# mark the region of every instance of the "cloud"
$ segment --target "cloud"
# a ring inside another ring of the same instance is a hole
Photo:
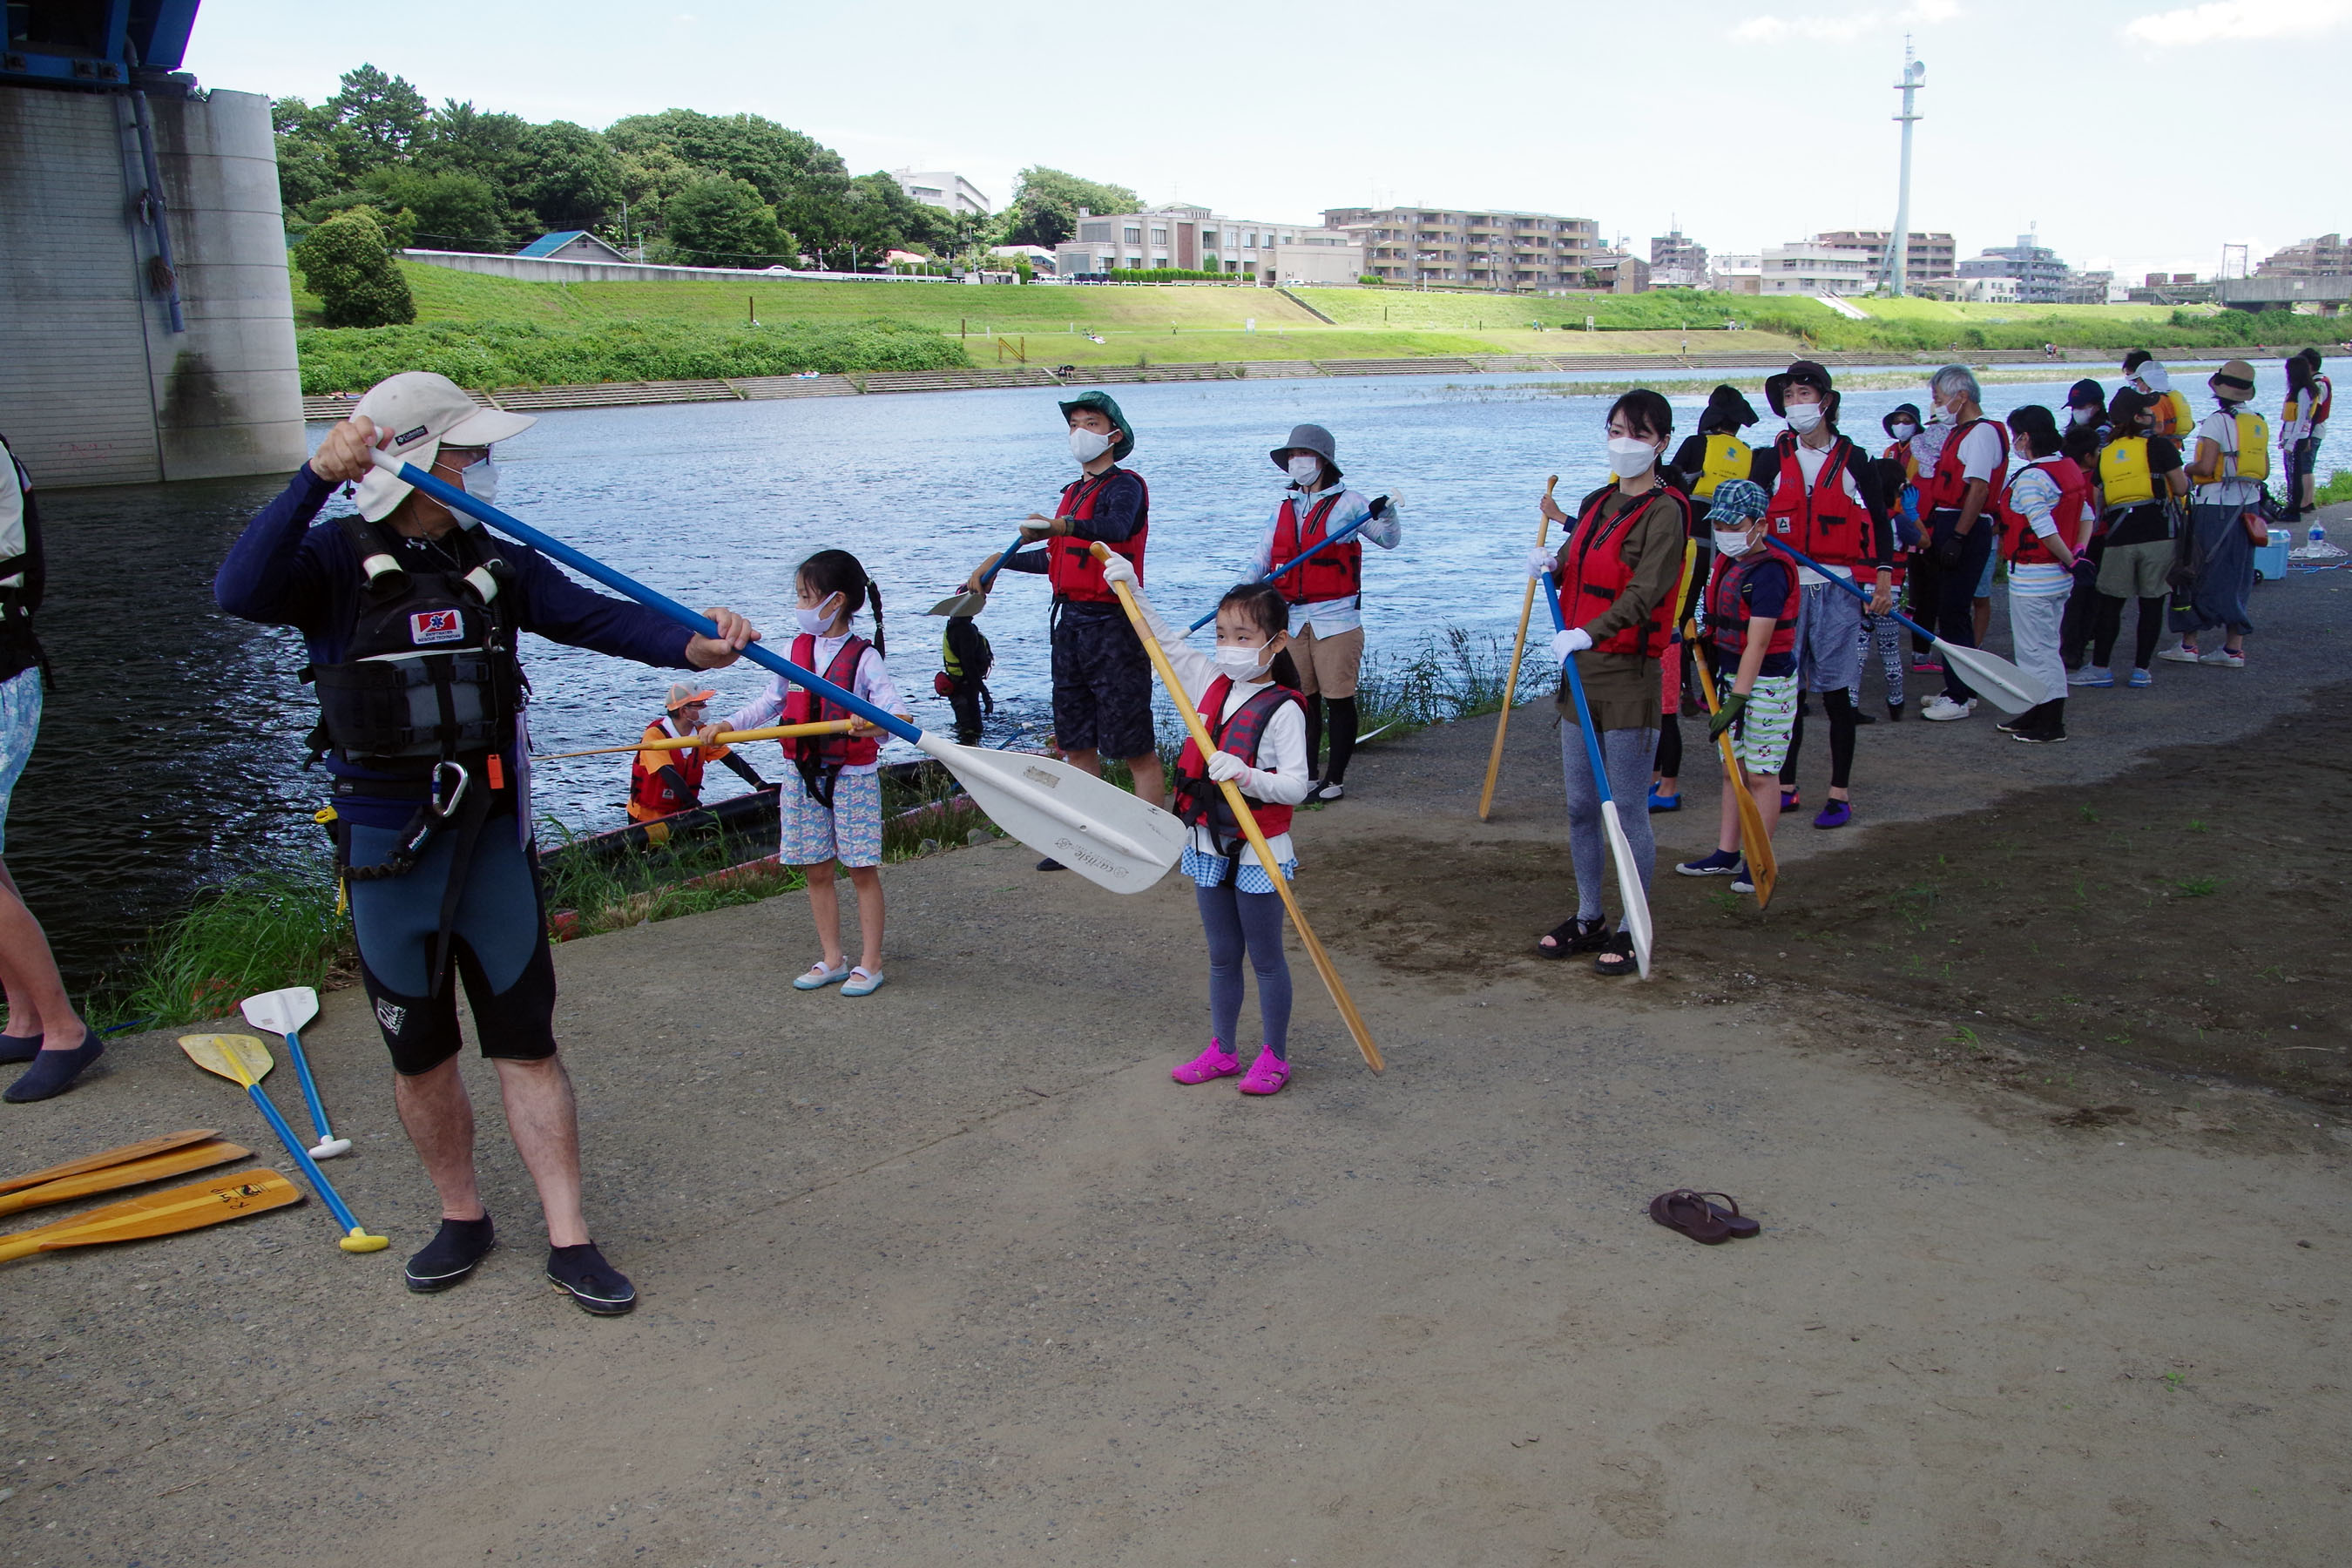
[[[2213,0],[2210,3],[2142,16],[2125,26],[2126,37],[2158,47],[2183,47],[2220,41],[2242,41],[2315,36],[2333,30],[2352,17],[2352,0]]]
[[[1952,20],[1962,13],[1958,0],[1916,0],[1909,8],[1892,14],[1870,10],[1832,16],[1819,15],[1783,17],[1769,14],[1758,16],[1734,28],[1730,37],[1738,42],[1775,42],[1791,38],[1812,42],[1848,43],[1868,35],[1901,26],[1927,26]]]

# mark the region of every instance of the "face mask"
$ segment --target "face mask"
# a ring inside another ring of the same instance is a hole
[[[827,596],[817,608],[795,608],[793,615],[801,632],[812,636],[824,636],[835,616],[842,597],[838,593]]]
[[[1659,449],[1640,439],[1612,437],[1607,441],[1608,459],[1612,473],[1621,478],[1636,477],[1647,471],[1655,462]]]
[[[494,459],[486,458],[459,471],[460,487],[467,495],[485,502],[494,501],[499,488],[499,469]]]
[[[1823,416],[1822,405],[1816,403],[1811,404],[1790,403],[1786,405],[1786,420],[1790,427],[1801,435],[1810,433],[1822,424]]]
[[[1736,558],[1744,554],[1748,547],[1748,540],[1745,532],[1715,528],[1712,531],[1715,549],[1727,558]]]
[[[2070,424],[2078,426],[2091,423],[2095,417],[2095,411],[2080,407],[2070,408]]]
[[[1069,445],[1073,457],[1082,465],[1092,461],[1108,450],[1112,444],[1110,437],[1102,433],[1078,427],[1072,427],[1069,432]]]
[[[1220,672],[1237,679],[1251,678],[1261,673],[1271,664],[1265,650],[1272,645],[1270,641],[1253,647],[1219,645],[1213,651],[1213,659]]]
[[[1286,464],[1286,472],[1294,483],[1301,489],[1311,489],[1319,486],[1323,470],[1322,461],[1318,457],[1308,455],[1293,456]]]
[[[1890,426],[1892,438],[1897,441],[1907,441],[1917,434],[1919,426],[1907,421],[1896,423]]]

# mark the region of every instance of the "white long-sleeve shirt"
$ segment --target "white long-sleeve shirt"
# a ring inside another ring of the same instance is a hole
[[[1309,510],[1335,492],[1340,497],[1325,521],[1326,538],[1341,531],[1370,513],[1370,503],[1362,495],[1337,485],[1309,491],[1294,485],[1286,491],[1284,500],[1296,505],[1302,525]],[[1354,595],[1296,607],[1293,630],[1312,629],[1318,637],[1335,636],[1360,626],[1360,595]],[[1399,506],[1392,500],[1379,519],[1367,522],[1356,537],[1391,550],[1402,541]],[[1271,569],[1273,543],[1280,523],[1281,505],[1277,503],[1262,535],[1250,577],[1261,578]]]
[[[860,698],[900,717],[907,717],[904,701],[891,679],[882,652],[869,646],[861,656],[850,690]],[[762,695],[728,718],[723,728],[731,731],[764,727],[779,722],[786,699],[794,687],[779,675]],[[818,676],[824,676],[849,636],[817,637],[809,668]],[[844,767],[844,774],[876,773],[881,764],[877,762]]]
[[[1236,781],[1246,796],[1270,804],[1295,805],[1305,799],[1309,787],[1303,711],[1297,703],[1286,703],[1277,710],[1264,731],[1250,775]],[[1197,707],[1220,673],[1213,659],[1186,643],[1181,635],[1167,624],[1139,592],[1135,600],[1184,689],[1186,700]],[[1223,713],[1214,716],[1220,724],[1266,686],[1266,682],[1234,681],[1230,688]],[[1224,853],[1205,825],[1191,828],[1191,847],[1210,856]],[[1269,846],[1277,866],[1296,859],[1289,833],[1269,837]]]

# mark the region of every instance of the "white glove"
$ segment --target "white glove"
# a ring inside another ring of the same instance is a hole
[[[1125,583],[1132,592],[1138,585],[1139,579],[1131,563],[1115,552],[1103,563],[1103,574],[1107,582],[1113,584]]]
[[[1253,770],[1235,755],[1218,750],[1211,755],[1207,762],[1206,772],[1211,780],[1219,783],[1232,782],[1240,783],[1244,782]]]
[[[1590,649],[1593,645],[1593,640],[1588,633],[1580,627],[1555,633],[1551,645],[1554,660],[1564,661],[1574,654]]]
[[[1553,571],[1556,565],[1556,559],[1552,552],[1539,548],[1530,550],[1526,559],[1527,575],[1530,581],[1539,580]]]

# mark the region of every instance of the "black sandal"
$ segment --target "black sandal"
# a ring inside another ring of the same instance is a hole
[[[1606,976],[1615,976],[1640,973],[1634,956],[1633,935],[1630,931],[1616,932],[1598,946],[1600,950],[1594,963],[1596,972]]]
[[[1536,950],[1539,955],[1551,959],[1560,959],[1571,953],[1598,951],[1607,943],[1605,917],[1596,917],[1589,922],[1573,917],[1539,939]]]

